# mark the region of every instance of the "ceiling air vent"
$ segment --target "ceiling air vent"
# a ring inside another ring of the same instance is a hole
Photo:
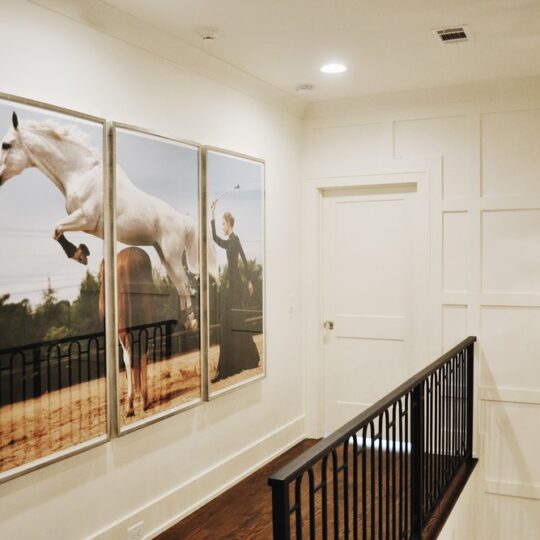
[[[433,31],[441,43],[452,43],[470,41],[470,34],[467,26],[459,26],[455,27],[435,30]]]

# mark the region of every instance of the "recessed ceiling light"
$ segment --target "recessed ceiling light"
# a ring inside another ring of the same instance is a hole
[[[327,64],[321,67],[321,72],[328,74],[337,74],[345,72],[347,68],[344,64],[334,63],[330,63],[332,64]]]

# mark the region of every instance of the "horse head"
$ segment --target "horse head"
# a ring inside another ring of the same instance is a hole
[[[4,184],[9,179],[19,174],[25,169],[34,166],[34,165],[23,145],[20,139],[19,132],[19,121],[16,113],[13,111],[12,120],[12,125],[2,140],[0,154],[0,185]]]

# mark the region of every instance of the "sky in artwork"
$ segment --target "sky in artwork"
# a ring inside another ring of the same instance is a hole
[[[97,274],[103,257],[103,240],[84,233],[67,233],[66,237],[76,245],[84,242],[91,251],[87,267],[67,258],[59,244],[53,238],[53,231],[56,224],[67,215],[64,197],[48,178],[36,168],[29,168],[0,187],[0,295],[9,294],[12,303],[27,298],[34,305],[39,304],[48,285],[53,287],[58,299],[72,301],[78,296],[80,284],[88,271]],[[196,147],[166,139],[117,129],[117,163],[139,188],[167,202],[178,212],[191,215],[198,223],[199,215],[198,201],[199,189],[198,151]],[[212,151],[208,153],[207,172],[207,191],[209,203],[225,192],[218,204],[216,214],[217,232],[222,236],[221,215],[228,210],[236,217],[235,232],[239,237],[247,257],[261,263],[263,258],[263,164]],[[43,121],[52,120],[61,125],[74,125],[88,137],[89,145],[101,153],[103,144],[102,125],[70,116],[0,100],[0,137],[2,138],[11,126],[12,111],[17,112],[20,122],[27,120]],[[165,273],[153,248],[146,248],[155,267]],[[226,262],[226,253],[214,245],[221,268]],[[229,191],[233,186],[240,184],[240,189]]]
[[[73,300],[78,296],[80,282],[84,279],[87,269],[96,274],[103,256],[103,241],[84,233],[70,233],[66,235],[74,244],[85,243],[91,251],[88,268],[67,258],[60,246],[53,238],[54,225],[66,216],[64,197],[49,179],[36,168],[30,168],[0,186],[0,295],[10,294],[10,301],[17,302],[27,297],[34,305],[41,303],[43,290],[47,288],[49,282],[55,290],[59,299]],[[43,121],[51,120],[61,125],[75,125],[88,136],[90,146],[102,152],[102,126],[75,118],[0,100],[0,137],[3,138],[12,124],[12,111],[17,112],[20,122],[27,120]]]
[[[259,263],[263,263],[263,210],[264,168],[261,163],[222,153],[210,151],[207,155],[207,198],[209,206],[208,215],[211,219],[210,203],[223,194],[216,207],[216,229],[219,236],[224,237],[221,224],[223,212],[229,211],[235,218],[234,232],[239,238],[247,258],[251,260],[255,259]],[[218,261],[221,267],[226,263],[226,254],[224,250],[215,245]],[[230,190],[238,184],[240,189]]]

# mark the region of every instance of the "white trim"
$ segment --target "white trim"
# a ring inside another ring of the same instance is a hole
[[[518,403],[525,404],[540,405],[540,390],[533,389],[481,386],[479,389],[479,399],[483,401],[510,403]]]
[[[149,532],[144,536],[145,540],[154,538],[218,496],[284,452],[305,439],[305,417],[301,415],[251,444],[212,466],[127,515],[93,534],[90,538],[124,538],[128,527],[143,520]]]
[[[52,453],[14,468],[8,469],[0,474],[0,483],[9,481],[24,474],[32,472],[42,468],[47,467],[64,459],[80,454],[98,446],[102,445],[111,441],[110,435],[106,433],[83,442]]]
[[[275,108],[300,118],[303,117],[306,102],[293,95],[247,73],[238,68],[187,43],[176,36],[159,29],[132,15],[107,4],[101,0],[94,0],[85,8],[84,3],[67,0],[29,0],[32,4],[61,15],[91,29],[112,37],[147,52],[180,68],[187,69],[199,75],[256,99],[260,100]]]
[[[397,120],[411,120],[463,116],[479,110],[488,114],[520,111],[521,110],[534,110],[539,107],[538,94],[540,90],[540,77],[536,76],[434,88],[368,95],[347,99],[321,101],[308,104],[304,117],[313,125],[328,125],[329,120],[336,128],[339,124],[335,118],[346,118],[342,123],[369,123],[376,122],[380,115],[388,115],[389,110],[397,111],[392,116]],[[360,116],[362,120],[356,120]]]
[[[429,251],[430,209],[430,184],[441,180],[441,160],[437,159],[422,163],[399,159],[371,164],[357,174],[338,177],[314,178],[308,179],[303,187],[304,212],[302,234],[303,287],[302,292],[303,305],[314,305],[313,309],[306,311],[302,326],[303,354],[305,373],[306,427],[307,436],[318,438],[324,434],[323,419],[322,333],[321,329],[322,315],[322,272],[321,268],[322,208],[323,195],[326,190],[362,187],[396,186],[413,183],[417,185],[417,193],[420,205],[426,209],[425,228],[427,236],[424,240],[425,256],[424,267],[428,273],[432,265],[433,254]],[[434,286],[430,275],[426,277],[430,284],[426,296],[430,297],[426,311],[432,313],[439,304],[440,294],[432,294]],[[430,343],[426,352],[428,356],[434,354]],[[416,361],[423,362],[422,357]]]

